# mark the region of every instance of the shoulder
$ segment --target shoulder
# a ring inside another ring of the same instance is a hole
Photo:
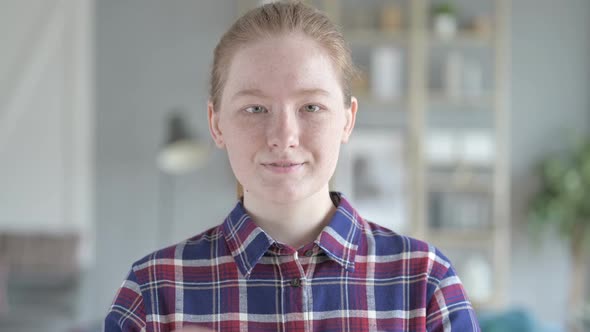
[[[144,331],[147,320],[146,316],[150,313],[155,303],[173,303],[174,292],[170,292],[171,287],[176,287],[178,281],[178,276],[182,277],[186,270],[186,266],[191,268],[191,273],[206,275],[206,271],[210,271],[212,265],[224,260],[229,260],[231,256],[223,257],[227,247],[220,226],[216,226],[202,233],[180,242],[153,252],[136,261],[132,266],[126,279],[118,290],[104,323],[104,331]]]
[[[370,221],[363,220],[363,236],[359,247],[359,251],[366,256],[374,256],[378,257],[377,261],[397,263],[407,263],[412,266],[413,273],[427,273],[430,278],[434,278],[440,280],[444,278],[452,268],[451,262],[438,248],[431,244],[409,236],[403,235]]]
[[[400,284],[406,286],[414,295],[413,303],[425,311],[427,331],[480,331],[475,313],[464,289],[449,259],[436,247],[426,242],[407,236],[401,235],[377,224],[364,221],[364,243],[359,250],[365,250],[366,260],[374,262],[374,270],[383,276],[401,278]]]
[[[221,225],[218,225],[192,237],[170,246],[155,251],[143,257],[132,264],[131,273],[135,274],[139,285],[150,280],[164,278],[172,273],[174,276],[174,269],[188,265],[194,266],[203,265],[210,265],[211,260],[221,256],[227,253],[227,249]]]

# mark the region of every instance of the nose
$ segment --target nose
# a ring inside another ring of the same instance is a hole
[[[299,146],[299,125],[296,113],[286,109],[282,109],[273,113],[273,116],[267,131],[267,140],[270,148],[282,150]]]

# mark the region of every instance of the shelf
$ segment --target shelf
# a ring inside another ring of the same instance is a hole
[[[358,127],[367,127],[378,128],[407,127],[407,116],[406,112],[389,109],[384,108],[378,111],[366,107],[361,103],[359,107],[359,111],[357,112],[356,125]]]
[[[426,135],[432,131],[441,130],[441,129],[458,132],[461,130],[467,131],[474,130],[479,131],[479,130],[488,132],[495,138],[497,125],[495,122],[493,110],[483,109],[485,108],[468,110],[460,109],[456,109],[441,107],[432,107],[426,110],[425,119],[426,128],[425,129],[424,135]]]
[[[390,32],[373,29],[353,29],[349,30],[346,30],[342,33],[347,41],[352,44],[375,45],[386,45],[388,44],[405,45],[408,43],[407,32],[403,31],[394,31]]]
[[[434,180],[429,177],[428,184],[428,190],[431,192],[441,192],[464,193],[470,193],[493,194],[493,188],[492,184],[487,185],[482,183],[472,182],[463,182],[451,180],[446,180],[438,179]]]
[[[359,101],[359,106],[369,108],[373,110],[378,109],[391,109],[402,110],[407,107],[407,99],[403,97],[399,98],[395,98],[391,100],[382,100],[374,98],[367,92],[361,92],[363,93],[358,93],[354,95]]]
[[[493,183],[492,174],[486,174],[482,176],[481,172],[467,171],[460,171],[449,173],[431,171],[426,175],[429,192],[443,192],[470,193],[493,194]]]
[[[356,122],[358,127],[389,127],[405,127],[407,124],[407,102],[405,98],[396,99],[389,101],[380,100],[373,98],[367,93],[356,94],[359,104]]]
[[[475,47],[480,48],[484,47],[491,48],[493,47],[493,39],[491,35],[489,36],[482,35],[471,31],[459,31],[455,38],[449,39],[442,39],[432,35],[428,36],[428,42],[431,47]]]
[[[485,92],[481,94],[471,96],[469,95],[452,96],[440,90],[433,90],[428,93],[428,103],[432,105],[443,106],[456,106],[462,108],[473,108],[492,107],[494,101],[492,92]]]

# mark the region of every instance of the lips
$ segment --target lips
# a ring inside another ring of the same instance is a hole
[[[267,163],[264,165],[267,165],[277,167],[291,167],[295,166],[302,165],[302,163],[288,162],[275,162],[271,163]]]
[[[278,161],[274,161],[262,163],[263,166],[268,170],[274,173],[278,173],[283,174],[287,173],[296,172],[306,163],[304,162],[299,162],[287,160],[282,160]]]

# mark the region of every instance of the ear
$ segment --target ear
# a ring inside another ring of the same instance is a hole
[[[346,109],[345,110],[346,123],[343,132],[342,139],[342,143],[347,143],[352,132],[353,131],[356,119],[356,115],[358,107],[358,102],[356,98],[355,97],[351,97],[351,104],[350,108]]]
[[[219,128],[219,113],[215,111],[213,103],[210,100],[208,103],[208,121],[210,134],[215,143],[218,148],[224,148],[225,144],[223,140],[222,132]]]

